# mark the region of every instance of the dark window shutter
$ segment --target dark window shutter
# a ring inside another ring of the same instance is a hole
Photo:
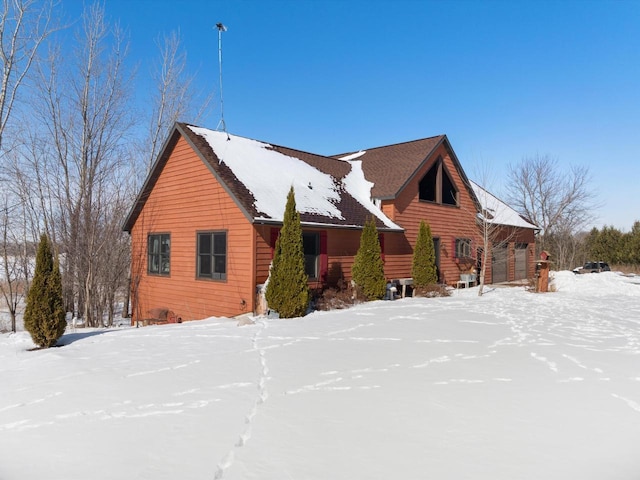
[[[319,278],[325,282],[328,271],[328,265],[327,242],[327,231],[320,231],[320,272]]]
[[[385,259],[385,251],[384,238],[384,234],[380,233],[379,235],[378,233],[378,237],[381,250],[381,258],[384,263]]]
[[[271,257],[273,258],[274,255],[276,242],[278,238],[279,234],[280,228],[273,227],[272,229],[271,227],[270,237]]]

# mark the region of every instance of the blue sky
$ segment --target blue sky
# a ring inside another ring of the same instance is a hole
[[[628,231],[640,212],[640,1],[377,1],[327,1],[105,0],[106,15],[131,31],[131,58],[139,62],[139,77],[144,77],[158,51],[154,43],[159,34],[179,29],[191,68],[198,71],[199,88],[218,93],[218,38],[215,24],[222,21],[229,30],[222,35],[225,124],[231,133],[316,153],[331,154],[446,134],[469,177],[481,181],[482,171],[489,171],[487,186],[501,196],[509,165],[536,154],[555,157],[561,170],[574,165],[589,165],[600,205],[594,225],[612,225]],[[216,128],[220,119],[218,104],[202,126]],[[81,10],[82,2],[65,0],[65,8],[72,16]]]

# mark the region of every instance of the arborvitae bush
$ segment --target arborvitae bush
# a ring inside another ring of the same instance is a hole
[[[352,271],[352,278],[355,284],[361,288],[364,295],[369,300],[381,299],[386,294],[386,282],[384,274],[384,268],[381,256],[381,250],[375,221],[372,217],[365,225],[360,238],[360,245],[353,264]]]
[[[33,280],[27,296],[24,318],[24,325],[36,345],[42,348],[47,348],[55,345],[57,341],[63,334],[66,327],[65,312],[63,304],[62,284],[58,262],[54,260],[47,236],[43,234],[39,243]]]
[[[281,318],[290,318],[302,316],[306,313],[309,304],[310,294],[308,286],[308,279],[305,269],[305,263],[300,216],[296,209],[293,186],[289,191],[283,222],[283,226],[277,239],[268,282],[265,295],[269,308],[277,311]]]
[[[422,288],[438,283],[436,265],[436,261],[434,246],[430,226],[423,221],[421,221],[414,251],[412,269],[413,284],[415,288]]]

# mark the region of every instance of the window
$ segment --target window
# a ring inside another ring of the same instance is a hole
[[[203,232],[197,234],[197,278],[203,278],[221,280],[226,280],[227,239],[227,232]]]
[[[466,238],[457,238],[455,241],[455,258],[464,258],[468,259],[471,258],[471,240]]]
[[[327,262],[327,234],[325,230],[320,232],[302,232],[303,249],[305,268],[305,272],[310,279],[319,280],[324,279],[327,274],[328,267]],[[271,228],[271,249],[272,259],[275,252],[275,248],[280,232],[280,228]]]
[[[440,162],[436,162],[436,163],[427,173],[420,182],[419,187],[419,196],[420,200],[436,202],[437,198],[436,192],[438,167]]]
[[[444,165],[442,158],[438,159],[421,180],[419,184],[419,199],[421,200],[450,205],[457,205],[457,190]]]
[[[170,275],[170,234],[150,234],[148,237],[148,273],[160,275]]]
[[[443,204],[452,205],[457,205],[457,193],[454,184],[450,177],[444,169],[442,169],[441,182],[442,182],[441,201]]]
[[[320,243],[319,239],[320,235],[317,233],[303,233],[303,248],[305,260],[305,273],[311,278],[318,278],[319,276]]]

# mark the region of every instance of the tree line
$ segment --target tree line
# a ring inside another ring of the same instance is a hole
[[[640,267],[640,221],[635,221],[630,231],[625,233],[612,226],[605,226],[600,229],[594,227],[583,239],[586,254],[585,260],[604,261],[617,266],[627,265],[631,267]]]

